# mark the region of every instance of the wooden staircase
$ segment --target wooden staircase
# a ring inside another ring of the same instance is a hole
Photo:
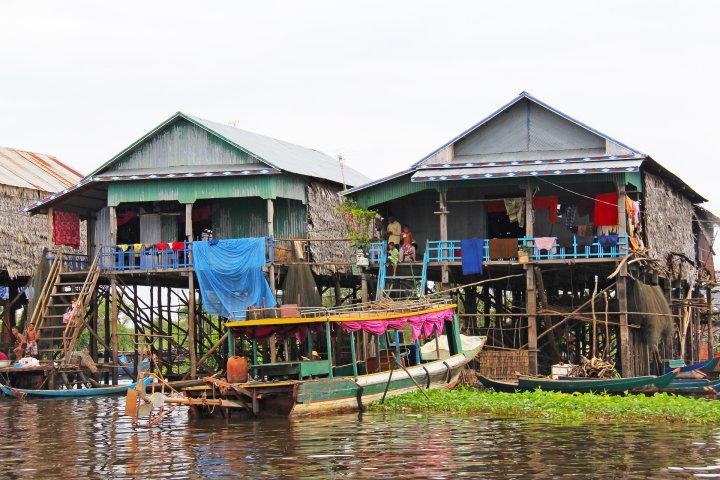
[[[96,256],[90,268],[85,271],[63,271],[62,253],[58,253],[51,265],[49,274],[42,291],[32,317],[29,323],[34,324],[39,335],[38,348],[39,358],[51,361],[62,361],[69,362],[77,339],[85,326],[85,315],[89,306],[100,275],[99,264],[99,256]],[[71,310],[71,317],[67,323],[63,323],[63,315]],[[72,309],[72,296],[77,296],[76,307]]]

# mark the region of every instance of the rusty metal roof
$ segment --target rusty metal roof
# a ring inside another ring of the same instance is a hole
[[[78,183],[83,176],[79,173],[54,157],[49,155],[24,151],[0,146],[0,184],[49,192],[58,192]]]

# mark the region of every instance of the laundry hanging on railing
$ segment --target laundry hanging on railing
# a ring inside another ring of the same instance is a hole
[[[59,246],[62,245],[69,246],[75,249],[80,248],[80,220],[79,215],[71,213],[54,210],[53,213],[53,230],[54,244]]]
[[[213,246],[207,241],[198,241],[192,243],[192,262],[198,279],[203,300],[203,306],[208,313],[228,317],[232,314],[244,314],[246,307],[253,306],[275,307],[276,302],[262,269],[265,262],[265,238],[223,239]]]
[[[593,224],[596,226],[618,226],[618,220],[617,192],[610,192],[606,193],[595,195],[594,216]]]

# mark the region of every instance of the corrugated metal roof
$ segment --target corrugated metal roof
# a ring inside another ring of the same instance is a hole
[[[57,192],[67,188],[79,182],[82,177],[79,173],[52,156],[4,147],[0,147],[0,184],[49,192]]]
[[[460,180],[507,177],[540,176],[585,174],[626,172],[638,172],[643,160],[621,160],[594,162],[590,164],[582,163],[573,163],[562,165],[519,165],[470,168],[423,169],[418,171],[412,176],[411,181],[416,182]]]
[[[185,119],[252,156],[271,167],[293,173],[324,179],[351,186],[367,183],[371,179],[352,168],[345,165],[342,171],[338,160],[322,152],[290,143],[274,138],[243,130],[224,124],[215,122],[181,112],[178,112],[94,171],[90,176],[102,173],[113,164],[161,130],[181,118]]]

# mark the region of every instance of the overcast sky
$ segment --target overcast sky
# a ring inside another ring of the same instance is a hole
[[[134,1],[112,2],[2,1],[0,9],[0,145],[51,154],[86,174],[178,110],[220,122],[236,121],[238,127],[343,156],[349,164],[374,179],[405,168],[524,91],[595,128],[651,156],[712,201],[708,206],[720,214],[720,190],[715,168],[720,119],[717,91],[720,44],[718,1],[486,2],[314,2]]]

